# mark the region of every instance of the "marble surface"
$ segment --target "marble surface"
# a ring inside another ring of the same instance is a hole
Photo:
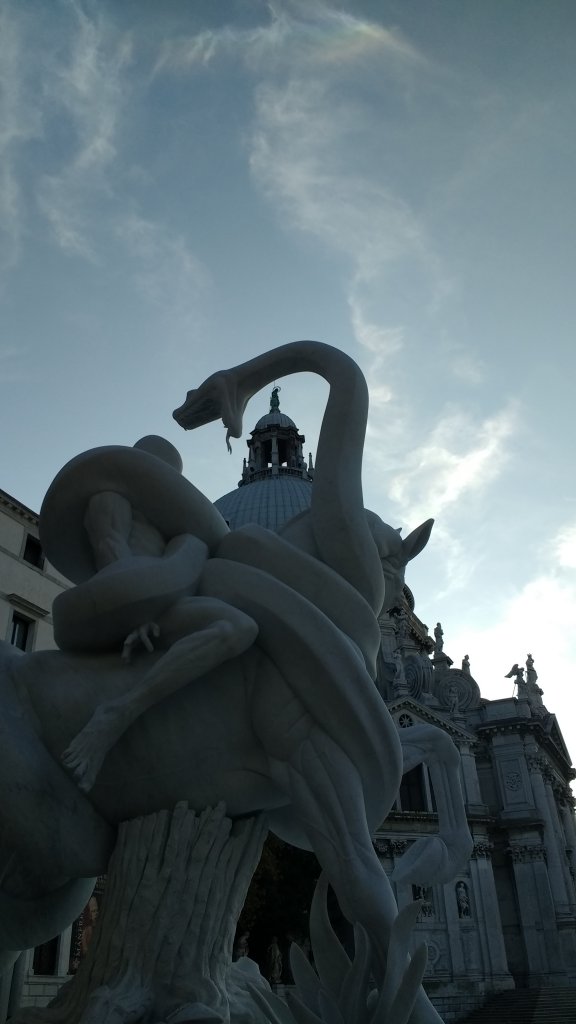
[[[398,914],[391,887],[373,849],[370,831],[384,820],[395,800],[403,770],[420,760],[431,760],[437,773],[444,826],[438,838],[409,853],[401,876],[419,883],[454,874],[471,846],[462,814],[457,768],[443,737],[420,734],[402,742],[373,681],[380,638],[376,615],[397,601],[405,565],[429,540],[431,520],[405,538],[363,507],[361,465],[368,404],[366,383],[357,365],[341,352],[316,342],[296,342],[208,378],[173,415],[188,430],[221,417],[230,437],[240,437],[245,404],[256,391],[283,375],[305,370],[323,375],[331,385],[319,442],[311,506],[277,534],[254,526],[231,532],[213,505],[182,475],[178,452],[162,438],[144,438],[132,448],[108,447],[81,454],[62,469],[49,489],[41,511],[41,537],[48,559],[77,585],[54,602],[55,631],[60,650],[18,656],[0,644],[1,708],[13,710],[12,764],[24,759],[34,783],[24,792],[2,762],[2,816],[16,823],[9,833],[8,854],[16,851],[19,869],[7,868],[0,891],[0,945],[6,950],[37,944],[73,918],[85,902],[86,876],[106,871],[118,823],[185,803],[194,813],[223,802],[231,818],[266,813],[270,828],[290,842],[314,850],[346,916],[370,937],[376,981],[386,977],[388,944]],[[410,1016],[411,1024],[433,1024],[439,1017],[421,990]]]

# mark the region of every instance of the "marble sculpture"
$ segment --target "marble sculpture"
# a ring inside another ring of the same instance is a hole
[[[179,453],[164,439],[147,436],[132,447],[110,446],[83,453],[64,466],[48,490],[41,511],[41,540],[48,559],[75,585],[55,600],[53,618],[58,651],[25,653],[0,643],[0,804],[3,829],[0,850],[0,964],[6,969],[22,950],[48,940],[71,922],[87,903],[95,876],[108,871],[108,892],[90,950],[78,973],[45,1011],[21,1011],[18,1021],[106,1022],[137,1021],[311,1021],[431,1024],[440,1020],[420,986],[426,953],[406,954],[414,912],[398,912],[390,884],[372,847],[371,830],[385,819],[397,794],[402,773],[424,760],[430,765],[439,811],[439,836],[412,844],[396,874],[421,885],[451,880],[470,852],[455,749],[446,735],[430,726],[397,730],[373,682],[380,638],[377,614],[398,602],[405,564],[424,548],[433,524],[429,520],[405,538],[363,507],[361,471],[368,402],[365,378],[351,358],[327,345],[306,341],[285,345],[207,379],[173,415],[188,430],[221,418],[229,437],[240,437],[245,404],[260,388],[285,375],[305,370],[322,375],[331,386],[319,442],[311,507],[276,534],[254,525],[231,532],[213,505],[182,474]],[[248,958],[232,966],[234,928],[268,828],[292,844],[313,849],[323,870],[311,923],[318,974],[292,957],[298,989],[287,1007],[268,991]],[[329,881],[356,932],[356,957],[352,964],[330,934],[322,894]]]

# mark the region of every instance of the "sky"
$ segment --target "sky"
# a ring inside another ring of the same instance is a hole
[[[57,470],[73,455],[100,444],[133,444],[142,434],[161,433],[181,449],[187,476],[213,500],[236,487],[246,446],[240,439],[229,456],[221,424],[184,434],[170,413],[208,375],[289,341],[310,337],[336,346],[355,358],[368,379],[371,401],[364,461],[364,503],[406,534],[429,516],[436,519],[431,541],[406,574],[420,616],[431,628],[441,620],[446,651],[458,666],[466,653],[484,698],[508,697],[513,685],[504,673],[532,653],[547,707],[555,713],[576,759],[576,476],[574,465],[576,162],[576,5],[570,0],[165,0],[0,0],[0,487],[37,511]],[[315,451],[328,386],[309,374],[282,379],[281,406],[306,434],[306,451]],[[269,406],[264,392],[247,406],[245,436]]]

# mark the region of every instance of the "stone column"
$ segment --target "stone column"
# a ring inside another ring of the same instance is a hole
[[[545,857],[546,849],[541,844],[512,842],[508,852],[512,859],[517,900],[531,979],[535,987],[542,984],[562,985],[566,978],[557,926],[555,909]]]
[[[576,821],[575,821],[571,794],[566,786],[566,791],[560,804],[560,812],[566,843],[567,856],[570,864],[573,894],[576,896]]]
[[[478,922],[478,928],[485,967],[485,973],[491,977],[493,983],[489,987],[495,991],[514,987],[514,982],[509,972],[498,901],[491,861],[491,846],[486,840],[474,843],[470,868],[472,885],[475,898]]]
[[[460,923],[454,885],[452,882],[443,886],[448,941],[452,966],[452,976],[455,981],[467,977],[468,973],[468,966],[465,961],[463,945],[460,932]]]
[[[15,1014],[20,1004],[24,984],[26,976],[26,968],[29,959],[27,955],[27,951],[21,953],[13,968],[11,986],[7,1009],[7,1016],[10,1020]]]
[[[470,744],[462,741],[458,745],[461,757],[463,791],[466,804],[469,811],[481,813],[486,811],[485,805],[483,804],[477,770],[475,757],[471,750]]]
[[[272,475],[277,476],[279,472],[279,461],[278,442],[277,438],[274,434],[271,439],[271,455]]]
[[[10,966],[0,977],[0,1024],[5,1024],[7,1018],[13,974],[14,970],[14,966]]]
[[[573,914],[574,908],[574,892],[573,881],[570,871],[570,863],[567,848],[569,844],[563,826],[559,802],[562,798],[560,791],[560,784],[549,771],[544,773],[545,785],[551,817],[556,838],[556,845],[563,872],[569,914]]]
[[[70,950],[72,929],[71,925],[61,933],[59,940],[58,949],[57,965],[56,974],[60,976],[69,974]]]
[[[564,876],[564,871],[558,848],[558,844],[548,796],[543,776],[545,769],[545,763],[543,758],[539,756],[529,755],[527,759],[534,798],[536,808],[544,820],[544,839],[549,870],[548,874],[556,911],[559,915],[565,916],[569,914],[568,898]]]

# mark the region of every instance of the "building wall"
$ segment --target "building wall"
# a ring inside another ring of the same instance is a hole
[[[0,640],[14,642],[26,651],[55,649],[51,613],[53,600],[70,585],[44,557],[40,547],[37,514],[0,489]],[[58,988],[56,978],[35,976],[33,972],[34,951],[25,951],[12,971],[0,979],[0,1022],[25,992],[27,1002],[46,1004]],[[56,958],[54,966],[56,972],[65,965],[64,975],[68,970],[68,960],[63,949],[70,936],[66,933],[56,941]]]
[[[42,557],[38,534],[38,516],[4,492],[0,490],[0,638],[11,642],[15,620],[28,623],[25,650],[54,649],[51,611],[53,600],[70,584]]]
[[[422,625],[408,607],[381,620],[382,656],[379,661],[379,688],[400,730],[421,724],[432,724],[449,734],[460,752],[462,788],[474,847],[472,858],[453,882],[416,892],[416,887],[396,886],[399,905],[419,896],[426,901],[416,929],[429,946],[430,954],[425,984],[431,998],[447,1021],[459,1020],[493,993],[512,987],[538,988],[576,986],[576,891],[575,884],[576,822],[570,782],[575,776],[555,716],[546,709],[536,682],[519,687],[519,697],[486,702],[469,670],[454,669],[451,659],[444,654],[440,633],[431,659],[431,645],[423,640]],[[391,874],[400,857],[415,839],[437,833],[439,825],[424,769],[420,794],[415,783],[402,789],[395,809],[374,838],[386,871]]]

